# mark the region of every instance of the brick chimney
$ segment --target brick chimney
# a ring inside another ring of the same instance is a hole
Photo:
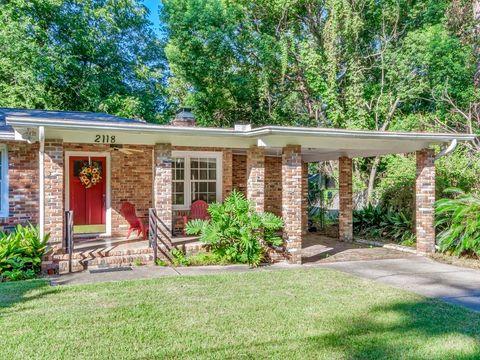
[[[187,107],[183,107],[181,108],[180,108],[175,117],[171,120],[170,124],[174,126],[193,127],[197,124],[196,123],[195,117],[192,112],[192,109]]]

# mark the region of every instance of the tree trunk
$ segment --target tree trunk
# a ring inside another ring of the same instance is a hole
[[[367,205],[371,204],[372,200],[374,185],[374,184],[379,163],[380,163],[380,156],[376,156],[372,164],[372,165],[369,177],[367,190],[366,199],[366,205]]]

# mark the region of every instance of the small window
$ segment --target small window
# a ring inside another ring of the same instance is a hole
[[[8,152],[6,144],[0,144],[0,217],[8,217],[9,210],[8,197],[9,199],[8,193],[9,189],[8,178]]]

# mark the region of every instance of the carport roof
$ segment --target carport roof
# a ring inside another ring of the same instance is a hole
[[[46,138],[62,139],[67,142],[91,142],[92,133],[108,133],[116,136],[119,144],[141,144],[170,143],[176,146],[228,147],[240,152],[253,145],[265,147],[269,155],[280,155],[282,147],[290,144],[302,145],[302,155],[305,161],[314,161],[333,160],[340,156],[361,157],[412,152],[434,145],[443,145],[454,141],[472,141],[476,136],[469,134],[373,131],[321,128],[270,126],[242,130],[219,128],[185,127],[153,124],[137,120],[118,117],[100,113],[53,111],[13,109],[0,109],[0,118],[4,118],[5,124],[16,129],[37,129],[41,126],[45,127]]]

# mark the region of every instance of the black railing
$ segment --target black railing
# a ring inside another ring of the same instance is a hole
[[[149,245],[153,251],[153,260],[156,265],[158,258],[158,252],[160,251],[164,258],[171,262],[172,262],[171,255],[171,251],[173,247],[171,236],[171,231],[169,227],[158,217],[157,212],[155,208],[149,208]]]
[[[73,237],[74,233],[73,226],[73,211],[69,210],[70,211],[65,211],[65,232],[64,247],[69,256],[68,262],[69,270],[70,274],[72,271],[72,257],[74,245]]]

